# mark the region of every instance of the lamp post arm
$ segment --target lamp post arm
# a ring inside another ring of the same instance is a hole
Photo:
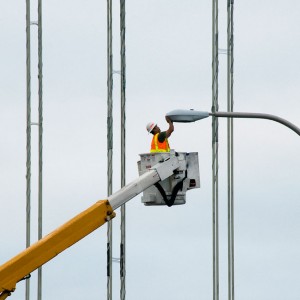
[[[239,112],[213,112],[208,114],[211,116],[217,117],[234,118],[250,118],[267,119],[272,120],[274,121],[282,124],[289,128],[295,132],[300,136],[300,130],[297,126],[290,122],[284,119],[274,115],[261,113],[257,113]]]

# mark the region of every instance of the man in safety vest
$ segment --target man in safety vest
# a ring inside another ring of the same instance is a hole
[[[174,130],[174,126],[173,123],[170,118],[166,116],[166,120],[169,124],[169,128],[165,131],[161,132],[160,128],[158,127],[156,123],[152,122],[148,123],[146,127],[146,128],[148,132],[153,134],[153,138],[152,140],[150,152],[170,152],[170,145],[169,147],[168,139]]]

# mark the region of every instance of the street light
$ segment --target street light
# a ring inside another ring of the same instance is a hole
[[[193,122],[206,118],[210,116],[228,118],[249,118],[268,119],[282,124],[289,128],[295,132],[300,136],[300,130],[297,126],[290,122],[284,119],[274,115],[261,113],[236,112],[211,112],[197,111],[192,109],[188,110],[179,109],[168,112],[166,115],[174,122],[184,122],[182,123]]]
[[[175,110],[171,111],[166,114],[173,122],[181,122],[185,123],[190,122],[194,122],[211,116],[219,118],[219,117],[228,118],[247,118],[266,119],[274,121],[279,123],[289,128],[295,132],[300,136],[300,130],[297,126],[290,122],[284,119],[277,116],[268,114],[260,113],[236,112],[211,112],[197,111],[192,109],[190,110]],[[213,178],[213,229],[214,233],[213,242],[213,262],[214,284],[214,300],[216,293],[218,299],[219,274],[218,263],[219,258],[218,233],[218,199],[217,192],[215,192],[218,188],[217,177],[218,179],[218,171],[214,169]],[[213,162],[213,166],[218,167],[218,163]],[[232,279],[230,274],[228,278]],[[230,245],[231,249],[234,245]],[[233,203],[229,204],[233,206]],[[231,288],[234,289],[233,285]],[[214,140],[213,143],[214,146]]]

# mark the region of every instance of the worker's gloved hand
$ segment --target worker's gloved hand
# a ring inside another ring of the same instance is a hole
[[[166,121],[169,123],[173,123],[169,116],[165,116]]]

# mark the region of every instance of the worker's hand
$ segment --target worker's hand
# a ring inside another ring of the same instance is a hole
[[[166,121],[169,123],[173,123],[169,116],[165,116]]]
[[[172,120],[171,121],[170,117],[166,116],[165,118],[169,125],[169,127],[167,131],[166,132],[166,136],[167,138],[170,137],[170,136],[174,130],[174,126]]]

